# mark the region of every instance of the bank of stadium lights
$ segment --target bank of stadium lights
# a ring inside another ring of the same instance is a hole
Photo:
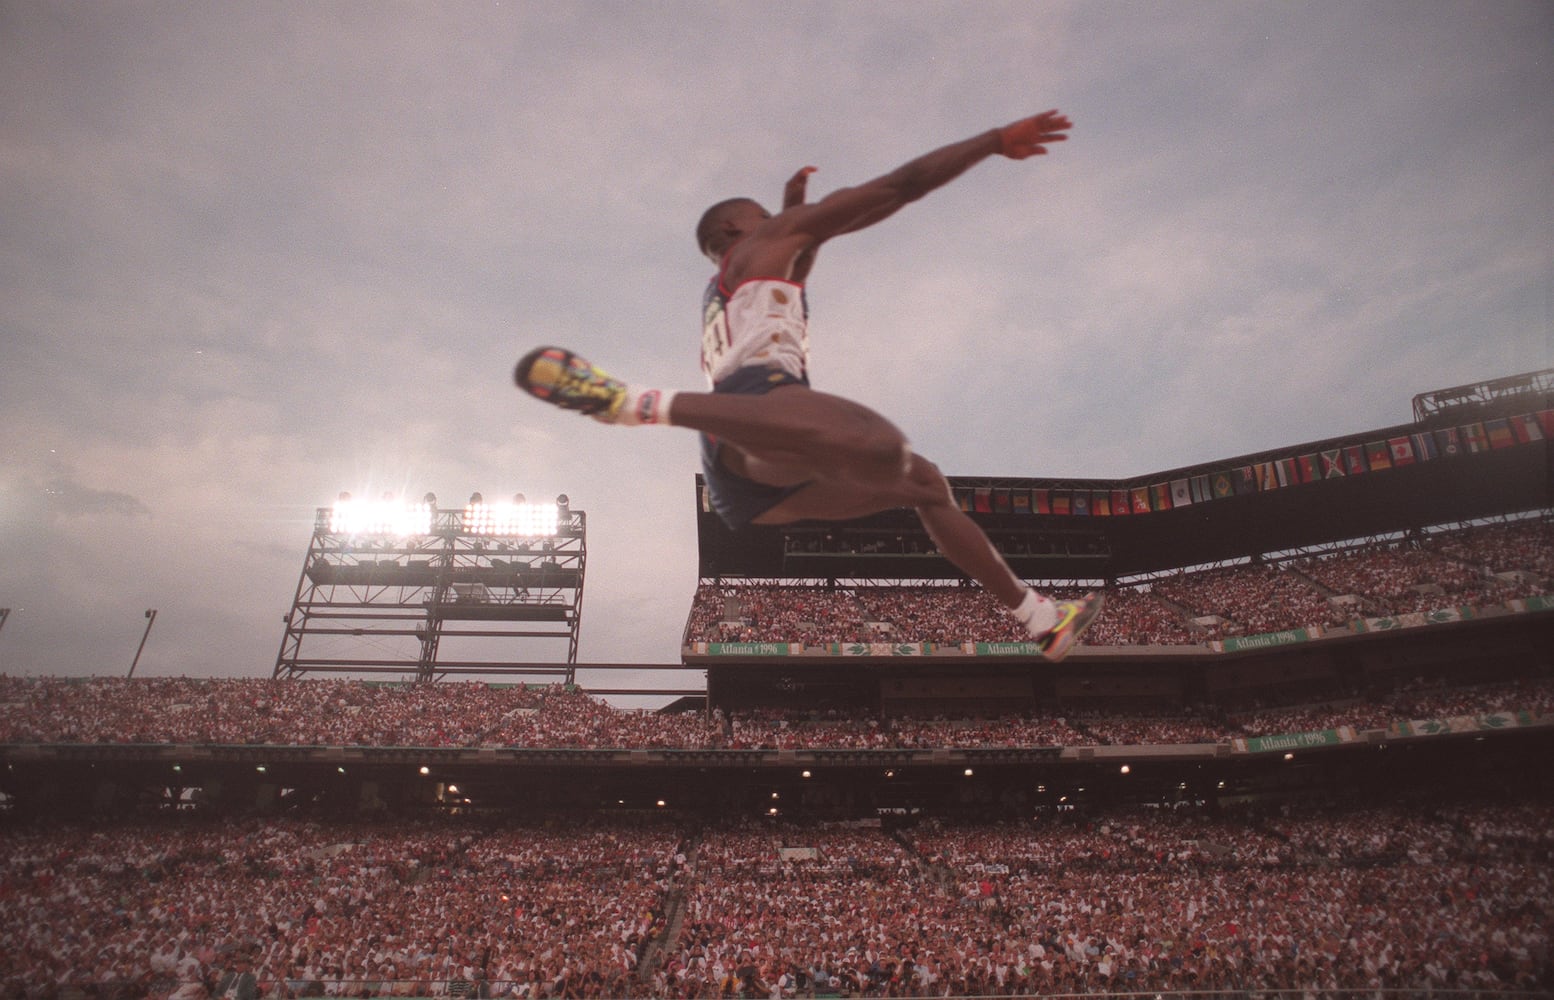
[[[340,494],[329,514],[329,532],[336,534],[384,534],[393,538],[432,533],[432,514],[438,499],[427,493],[427,499],[420,503],[406,503],[391,497],[385,497],[380,500],[358,500],[349,494]]]
[[[520,493],[510,502],[487,503],[480,494],[474,493],[464,510],[464,526],[467,533],[509,536],[548,536],[557,533],[561,511],[570,505],[565,494],[559,496],[554,504],[526,503]]]
[[[436,496],[428,492],[420,502],[408,502],[388,496],[376,501],[358,499],[342,492],[329,513],[329,531],[334,534],[362,536],[369,535],[402,538],[433,533],[437,509]],[[462,511],[462,531],[468,534],[514,537],[543,537],[556,534],[563,513],[569,511],[569,498],[563,493],[552,503],[529,503],[519,493],[510,501],[486,502],[481,493],[473,493]]]
[[[431,533],[433,513],[435,509],[435,498],[431,493],[420,503],[409,503],[387,496],[377,501],[355,499],[348,493],[341,493],[331,509],[329,527],[330,533],[346,535],[381,535],[395,537],[404,537]]]

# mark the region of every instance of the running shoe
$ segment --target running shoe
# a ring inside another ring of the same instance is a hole
[[[1036,638],[1036,643],[1044,658],[1051,662],[1059,662],[1070,653],[1082,635],[1100,613],[1104,604],[1104,593],[1092,592],[1077,600],[1058,602],[1056,607],[1058,618],[1054,625]]]
[[[540,347],[530,352],[518,361],[513,377],[518,386],[536,398],[561,408],[586,414],[604,422],[615,423],[627,398],[627,385],[569,351],[555,347]]]

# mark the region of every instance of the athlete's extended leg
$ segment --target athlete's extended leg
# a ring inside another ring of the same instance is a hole
[[[796,384],[782,384],[761,395],[683,392],[668,396],[655,390],[634,389],[569,351],[552,347],[535,349],[517,363],[515,383],[535,397],[560,407],[584,413],[604,422],[625,424],[666,423],[697,430],[736,446],[753,467],[736,471],[775,484],[799,482],[814,478],[843,479],[876,487],[900,483],[908,472],[910,452],[901,431],[883,417],[860,404]]]

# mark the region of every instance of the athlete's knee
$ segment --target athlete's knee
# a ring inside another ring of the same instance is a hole
[[[848,477],[875,482],[896,482],[910,476],[912,454],[905,436],[890,422],[861,407],[814,421],[807,429],[806,437],[812,452],[827,457],[839,467],[838,471]]]
[[[853,447],[860,461],[875,469],[881,478],[895,478],[910,477],[912,452],[904,435],[892,425],[880,419],[856,440]]]
[[[932,506],[953,504],[954,500],[948,481],[935,463],[914,453],[909,453],[907,479],[916,501],[913,506]]]

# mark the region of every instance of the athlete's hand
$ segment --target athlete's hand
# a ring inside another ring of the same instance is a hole
[[[810,174],[816,172],[817,168],[809,165],[798,170],[786,183],[783,195],[782,207],[784,210],[804,203],[806,196],[807,180]]]
[[[1012,159],[1022,159],[1047,153],[1046,144],[1067,140],[1066,131],[1072,127],[1072,122],[1064,115],[1054,109],[1008,125],[998,130],[1001,154]]]

